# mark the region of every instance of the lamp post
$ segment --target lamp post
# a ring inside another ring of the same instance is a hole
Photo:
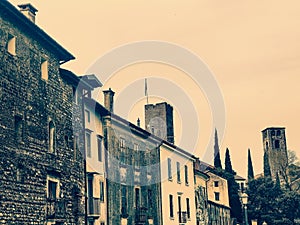
[[[245,217],[245,225],[248,225],[248,216],[247,209],[248,199],[248,195],[246,193],[242,193],[241,196],[242,203],[244,207]]]

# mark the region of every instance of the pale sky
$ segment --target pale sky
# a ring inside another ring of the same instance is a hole
[[[224,161],[225,147],[229,147],[230,151],[233,167],[241,176],[246,176],[247,165],[247,149],[251,148],[254,170],[256,174],[262,172],[262,161],[263,155],[261,129],[272,126],[281,126],[286,127],[287,144],[288,148],[294,150],[300,157],[300,143],[297,135],[299,127],[300,103],[300,32],[300,2],[296,0],[281,1],[277,0],[247,0],[242,1],[230,0],[225,1],[207,0],[154,0],[150,1],[140,0],[99,0],[77,1],[62,1],[54,0],[48,1],[32,0],[30,1],[39,11],[35,22],[51,36],[75,56],[76,60],[67,63],[62,66],[79,75],[85,74],[92,63],[104,54],[121,45],[136,41],[157,40],[176,44],[193,52],[206,63],[215,76],[223,95],[226,111],[226,124],[225,135],[221,145],[222,164]],[[209,104],[202,93],[185,77],[184,73],[170,66],[156,63],[142,63],[129,66],[117,72],[115,78],[105,84],[104,88],[110,87],[118,93],[128,83],[124,82],[125,77],[129,83],[140,77],[168,77],[188,93],[196,107],[199,116],[200,132],[195,154],[201,157],[206,149],[211,130],[211,116],[209,110]],[[133,106],[132,113],[126,118],[134,122],[139,115],[143,121],[143,109],[144,99]],[[177,115],[176,130],[176,137],[180,138],[180,128],[185,119]],[[15,5],[29,1],[9,0]],[[151,96],[151,79],[149,78],[148,92]],[[175,105],[175,110],[183,105]],[[138,91],[143,92],[143,85]],[[118,78],[123,76],[122,83]]]

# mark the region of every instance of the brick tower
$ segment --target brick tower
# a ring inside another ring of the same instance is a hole
[[[174,137],[173,116],[173,107],[165,102],[161,102],[163,103],[158,103],[154,105],[153,104],[149,104],[145,105],[145,129],[151,133],[171,143],[174,143]]]
[[[287,175],[288,158],[287,155],[287,147],[285,133],[285,128],[273,127],[269,128],[267,128],[262,131],[263,140],[264,152],[265,153],[267,157],[263,158],[268,160],[269,165],[272,179],[276,179],[276,175],[278,172],[278,176],[282,182]]]

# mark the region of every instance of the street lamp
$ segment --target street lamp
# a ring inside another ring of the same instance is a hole
[[[248,218],[247,209],[248,199],[248,195],[246,193],[242,193],[241,196],[242,203],[244,207],[245,217],[245,225],[248,225]]]
[[[263,225],[267,225],[267,223],[265,221],[261,224]]]

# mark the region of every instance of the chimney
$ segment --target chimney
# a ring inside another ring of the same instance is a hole
[[[137,122],[137,126],[140,127],[140,119],[138,117]]]
[[[35,19],[36,13],[37,12],[39,11],[29,3],[25,4],[21,4],[17,6],[20,8],[20,12],[24,15],[31,21],[34,23],[35,23]]]
[[[115,92],[112,91],[110,87],[109,90],[107,90],[103,91],[104,95],[104,104],[105,108],[111,112],[113,112],[114,99],[113,101],[113,99]]]

